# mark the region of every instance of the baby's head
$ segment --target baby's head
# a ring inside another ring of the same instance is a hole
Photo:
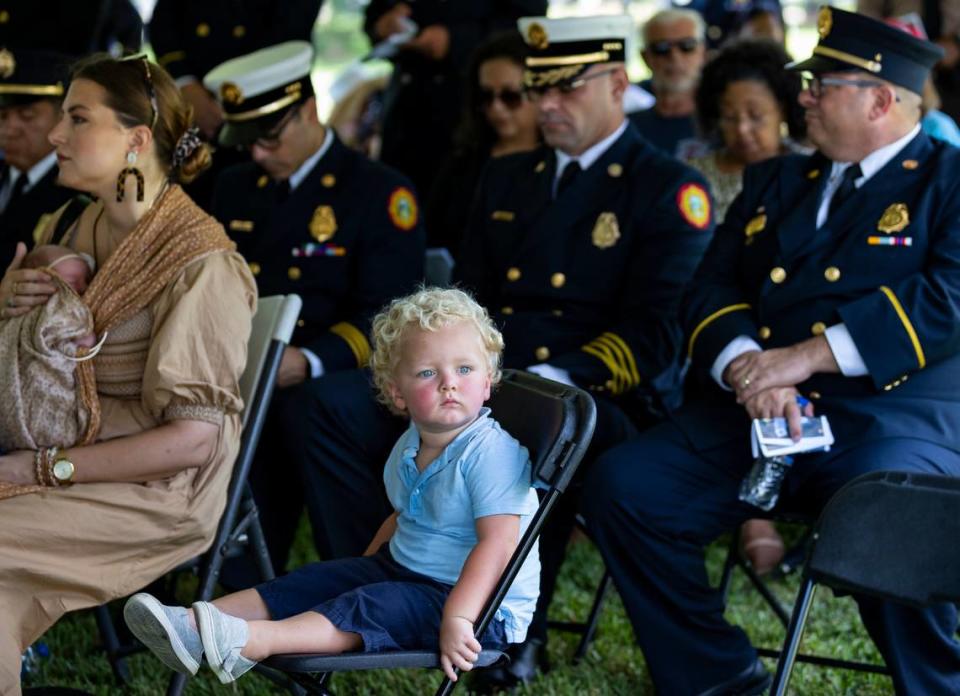
[[[420,428],[441,431],[460,429],[474,420],[492,388],[500,379],[503,338],[486,311],[466,292],[456,289],[424,288],[408,296],[395,300],[373,320],[374,347],[371,366],[379,400],[396,413],[409,415]]]
[[[93,275],[93,261],[87,254],[78,254],[66,247],[49,244],[38,246],[25,256],[22,263],[21,268],[37,269],[45,267],[56,270],[57,274],[80,295],[84,294]]]

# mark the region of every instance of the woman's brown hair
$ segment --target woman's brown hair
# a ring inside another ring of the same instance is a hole
[[[100,85],[106,92],[105,104],[115,112],[119,121],[127,128],[144,125],[152,129],[157,159],[166,168],[171,179],[180,183],[189,183],[211,164],[211,154],[207,145],[202,143],[180,162],[174,165],[174,154],[178,142],[193,124],[193,108],[184,98],[170,75],[162,68],[144,57],[114,58],[108,54],[100,53],[85,58],[73,66],[71,80],[86,79]]]

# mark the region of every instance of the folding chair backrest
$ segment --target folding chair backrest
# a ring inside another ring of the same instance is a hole
[[[960,602],[960,480],[944,476],[895,472],[874,472],[854,479],[839,490],[825,507],[817,524],[815,541],[806,570],[808,577],[838,589],[860,592],[919,606],[945,601]]]
[[[272,341],[276,340],[288,344],[293,333],[302,304],[301,299],[296,294],[287,296],[272,296],[259,298],[256,311],[253,318],[251,334],[248,343],[247,362],[240,380],[240,392],[244,403],[243,424],[246,425],[247,419]]]
[[[508,370],[489,403],[493,416],[505,430],[530,451],[534,484],[541,488],[554,488],[560,492],[564,491],[574,472],[576,465],[589,443],[595,423],[595,407],[591,398],[581,390],[541,378],[528,372]]]

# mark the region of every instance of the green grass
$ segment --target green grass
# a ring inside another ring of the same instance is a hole
[[[577,642],[574,636],[553,631],[548,651],[554,670],[517,693],[526,696],[573,696],[620,694],[653,694],[642,655],[634,644],[631,628],[617,594],[611,593],[601,619],[598,636],[583,663],[575,667],[569,663]],[[46,684],[73,687],[104,695],[120,691],[99,648],[96,628],[91,612],[82,612],[66,617],[44,637],[52,654],[24,685]],[[828,589],[820,589],[810,615],[803,645],[804,651],[876,662],[880,660],[858,617],[854,603],[848,598],[834,598]],[[602,572],[600,557],[589,541],[573,542],[561,578],[550,618],[575,621],[585,616]],[[892,693],[891,683],[886,677],[798,665],[791,680],[791,694],[872,696]],[[332,687],[340,695],[398,696],[431,693],[439,682],[438,673],[423,671],[398,671],[335,676]],[[735,572],[728,617],[746,629],[756,645],[779,647],[785,631],[740,572]],[[286,693],[259,675],[248,675],[232,686],[222,686],[205,667],[189,685],[186,694],[263,694]],[[150,654],[138,654],[128,660],[134,680],[127,694],[163,694],[170,673]],[[727,545],[721,541],[708,550],[708,568],[713,578],[718,577]],[[797,577],[772,582],[776,594],[789,606],[796,591]],[[314,557],[305,528],[300,535],[293,563],[306,562]]]

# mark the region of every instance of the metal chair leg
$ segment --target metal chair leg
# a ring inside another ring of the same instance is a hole
[[[815,583],[808,578],[804,578],[793,611],[785,640],[784,647],[777,665],[777,669],[770,692],[771,696],[785,696],[788,684],[801,642],[804,627],[812,602],[815,592]]]
[[[125,686],[129,684],[131,679],[128,665],[124,658],[119,640],[107,605],[101,605],[95,608],[94,613],[99,632],[104,645],[103,646],[112,671],[118,683]]]
[[[738,549],[739,543],[739,530],[732,535],[732,536],[718,585],[718,589],[722,596],[725,606],[728,600],[732,572],[739,560],[739,553]]]
[[[599,585],[595,598],[586,622],[583,635],[574,654],[572,662],[575,665],[579,664],[585,656],[590,644],[593,640],[595,636],[599,621],[599,617],[607,594],[612,584],[612,578],[609,572],[605,569],[604,574]]]

